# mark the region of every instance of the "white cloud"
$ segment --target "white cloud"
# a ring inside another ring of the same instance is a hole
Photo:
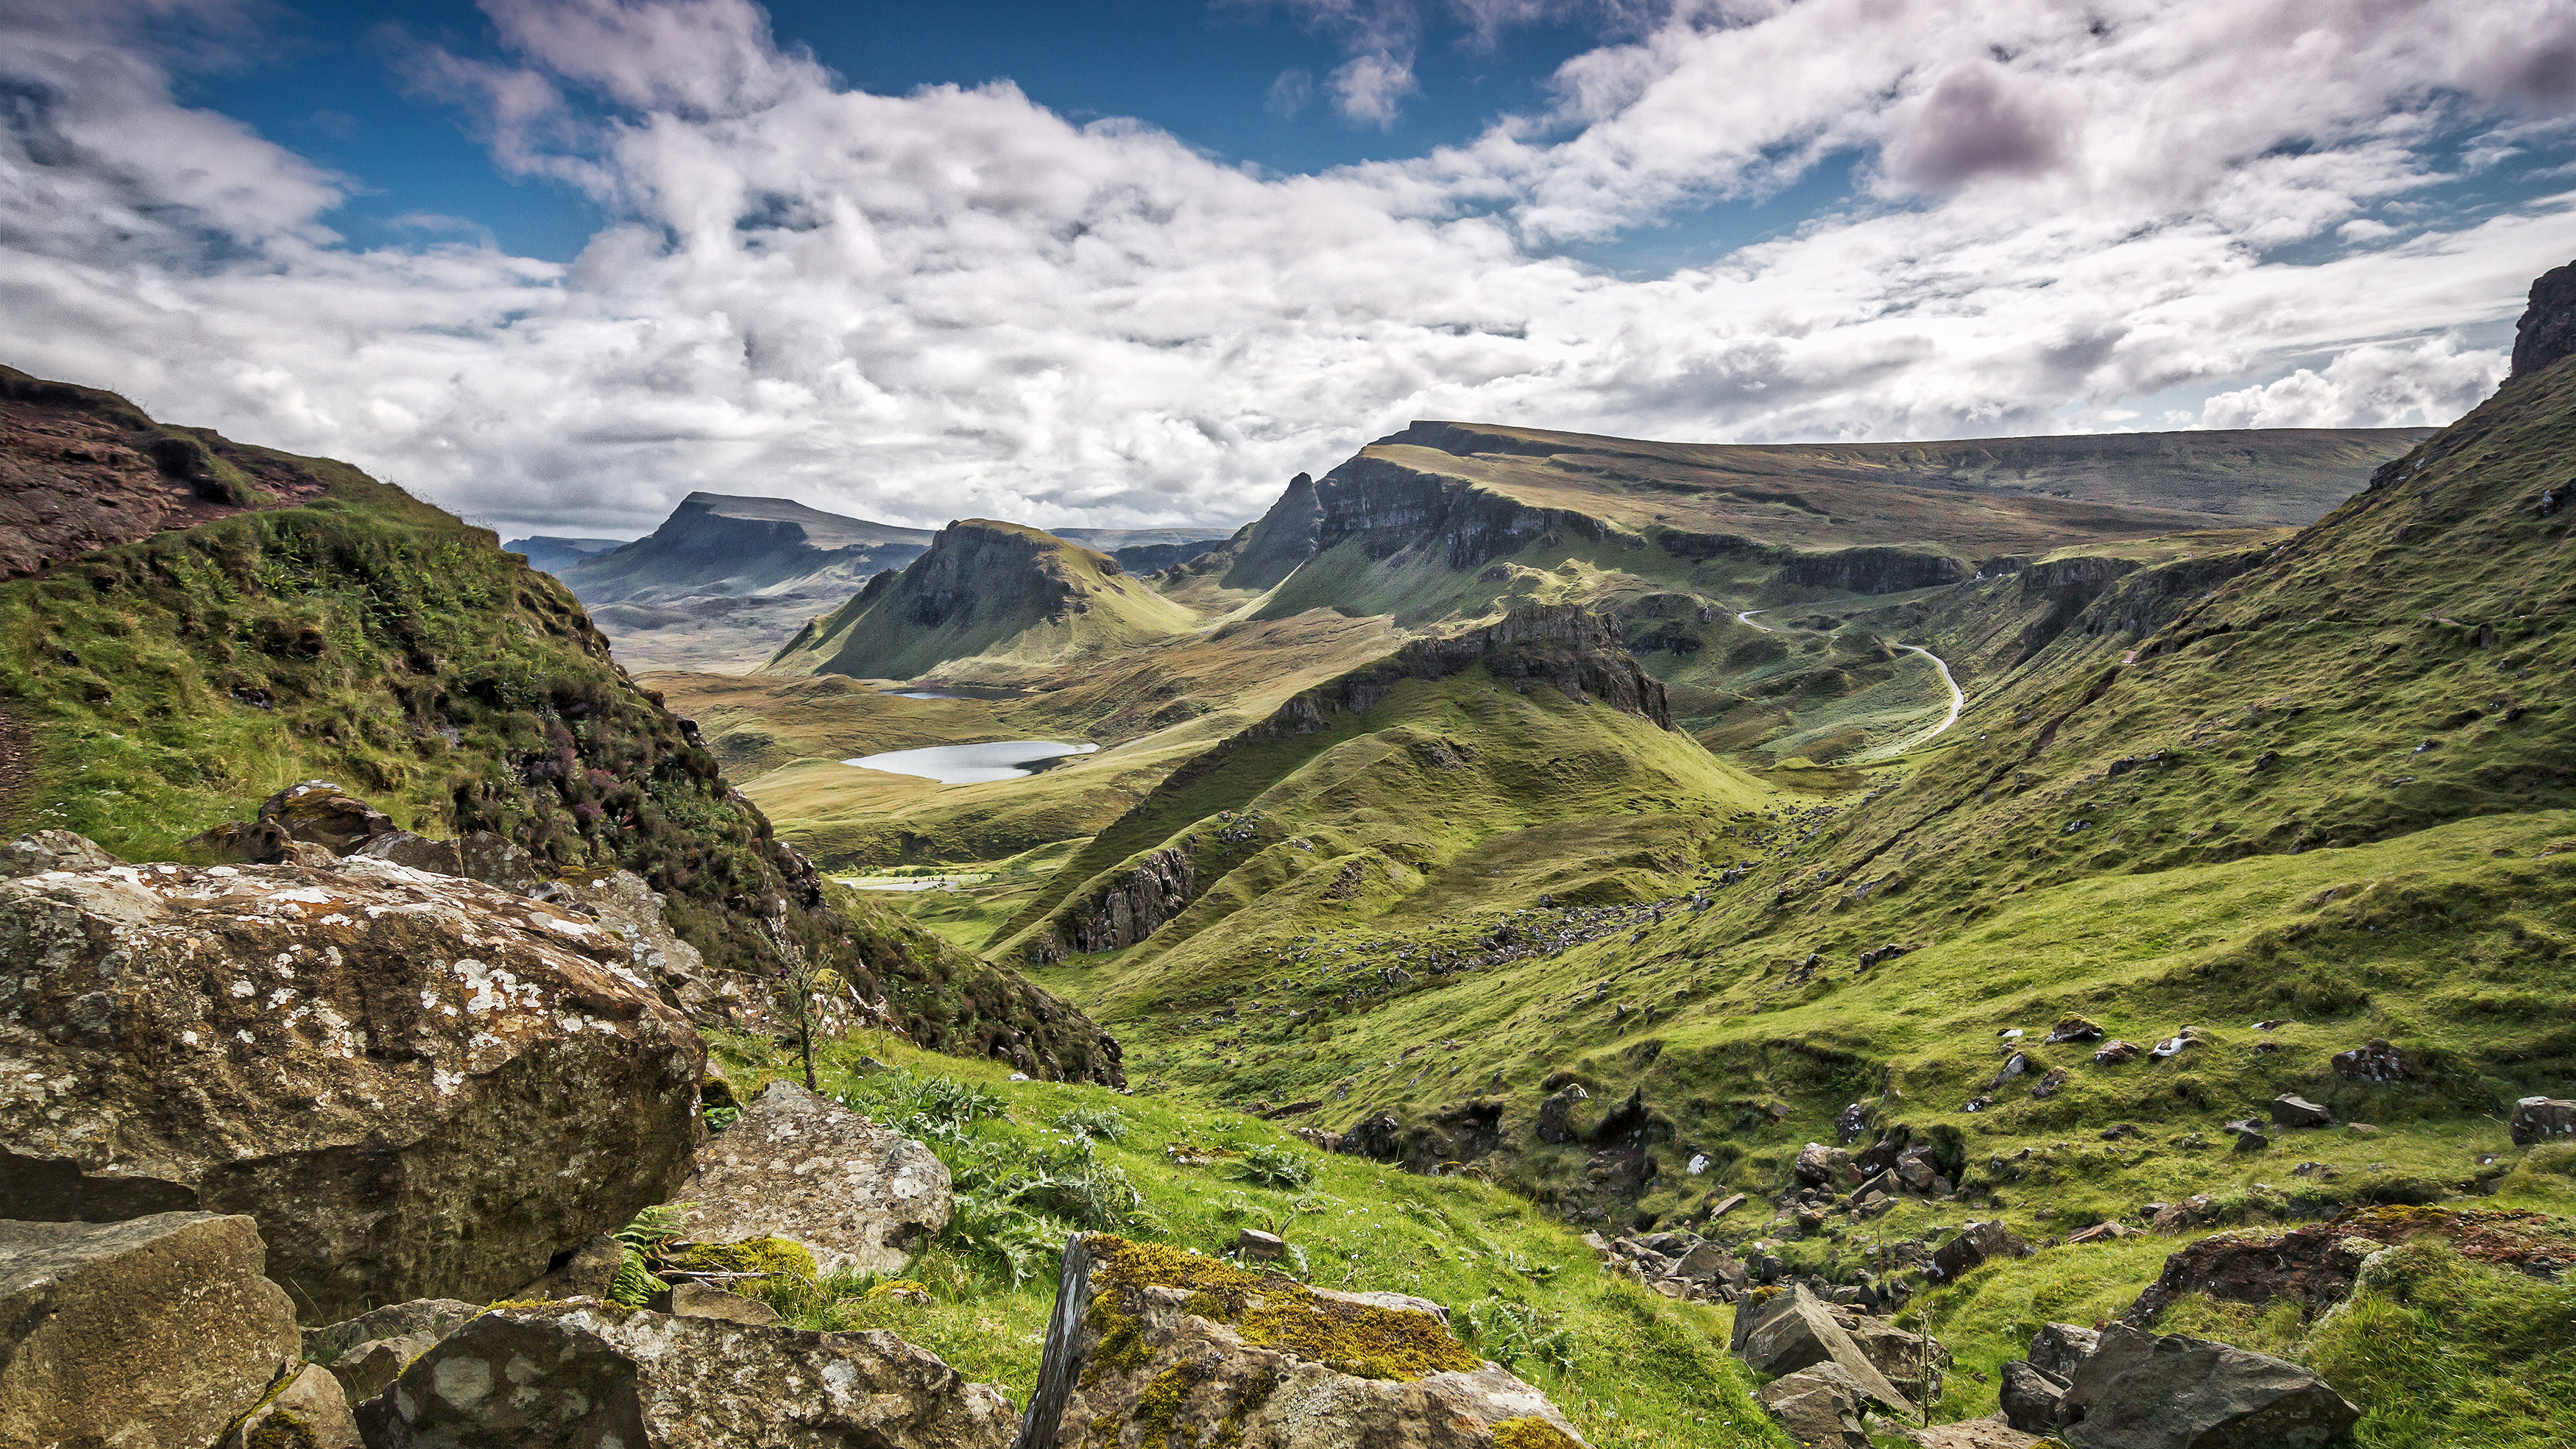
[[[31,97],[0,125],[0,294],[18,367],[121,388],[165,415],[301,451],[343,455],[466,513],[571,532],[647,528],[690,488],[770,493],[904,523],[980,514],[1059,524],[1242,519],[1293,471],[1318,470],[1413,417],[1475,417],[1651,437],[1767,439],[1960,435],[2122,425],[2149,399],[2279,379],[2212,397],[2201,419],[2440,420],[2473,402],[2494,357],[2441,339],[2516,314],[2530,277],[2568,258],[2570,194],[2446,228],[2422,212],[2394,245],[2365,218],[2443,181],[2443,139],[2483,126],[2529,151],[2564,145],[2563,97],[2518,58],[2576,34],[2566,7],[2541,0],[2243,0],[2222,8],[2030,0],[1731,0],[1656,21],[1564,68],[1554,109],[1429,156],[1302,177],[1253,175],[1130,121],[1074,126],[1003,85],[879,96],[839,89],[811,58],[779,49],[744,0],[489,0],[503,59],[412,52],[409,81],[467,108],[502,165],[583,188],[611,218],[570,267],[507,256],[486,242],[357,252],[326,226],[347,183],[215,115],[183,108],[135,28],[18,6],[0,14],[0,81]],[[1787,235],[1666,276],[1628,280],[1549,254],[1564,239],[1613,237],[1717,198],[1765,193],[1825,156],[1862,157],[1863,191]],[[2265,257],[2295,241],[2331,257],[2295,265]],[[1542,13],[1496,4],[1497,26]]]
[[[1375,51],[1354,57],[1330,73],[1328,81],[1338,112],[1353,122],[1390,128],[1398,117],[1403,100],[1419,91],[1410,52]]]

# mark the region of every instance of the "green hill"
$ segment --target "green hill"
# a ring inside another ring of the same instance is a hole
[[[951,679],[996,678],[1117,652],[1151,639],[1185,631],[1197,622],[1192,612],[1163,598],[1109,556],[1025,526],[978,519],[952,523],[935,535],[926,553],[898,573],[881,573],[839,608],[810,622],[765,667],[772,673],[834,673],[864,678],[909,679],[938,670]]]

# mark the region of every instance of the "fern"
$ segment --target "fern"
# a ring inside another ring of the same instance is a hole
[[[664,1258],[667,1245],[679,1234],[692,1203],[673,1203],[645,1207],[613,1235],[622,1248],[622,1260],[610,1291],[610,1300],[625,1307],[644,1308],[654,1294],[669,1291],[670,1284],[653,1273],[652,1267]]]

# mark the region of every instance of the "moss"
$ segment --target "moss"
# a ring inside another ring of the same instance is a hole
[[[1255,1274],[1211,1258],[1167,1245],[1136,1244],[1109,1237],[1093,1237],[1090,1248],[1101,1263],[1097,1278],[1113,1291],[1154,1286],[1190,1289],[1189,1310],[1231,1326],[1246,1340],[1360,1377],[1409,1381],[1437,1372],[1473,1370],[1482,1361],[1428,1315],[1329,1298],[1282,1274]]]
[[[1085,1385],[1093,1383],[1102,1371],[1140,1368],[1150,1361],[1150,1353],[1143,1343],[1141,1319],[1116,1311],[1114,1292],[1102,1292],[1094,1297],[1086,1315],[1087,1324],[1100,1336],[1084,1375]]]
[[[1545,1420],[1535,1417],[1521,1417],[1501,1421],[1492,1426],[1492,1441],[1496,1449],[1581,1449],[1580,1442]]]
[[[668,1268],[684,1273],[755,1273],[770,1277],[785,1276],[811,1281],[818,1277],[817,1265],[810,1251],[792,1240],[771,1236],[724,1244],[688,1244],[679,1246],[667,1259]]]
[[[1246,1422],[1261,1410],[1284,1381],[1287,1375],[1280,1373],[1258,1379],[1249,1384],[1243,1396],[1232,1406],[1219,1426],[1212,1442],[1212,1449],[1234,1449],[1241,1444]]]
[[[274,1409],[245,1438],[246,1449],[320,1449],[320,1440],[310,1424],[290,1409]]]
[[[1142,1428],[1141,1444],[1148,1449],[1162,1449],[1179,1429],[1179,1417],[1190,1392],[1208,1377],[1209,1371],[1204,1365],[1183,1362],[1164,1371],[1148,1383],[1130,1415]]]

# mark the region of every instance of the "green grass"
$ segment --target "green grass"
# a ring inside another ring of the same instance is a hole
[[[1421,1178],[1354,1158],[1322,1155],[1274,1124],[1155,1097],[1125,1097],[1096,1088],[1005,1081],[1002,1068],[929,1056],[890,1039],[859,1037],[824,1051],[824,1084],[922,1136],[961,1179],[989,1192],[998,1177],[1115,1175],[1135,1196],[1093,1190],[1118,1205],[1085,1225],[1213,1254],[1227,1249],[1244,1226],[1278,1232],[1297,1248],[1305,1280],[1319,1287],[1409,1292],[1445,1305],[1480,1356],[1513,1355],[1515,1371],[1541,1387],[1597,1446],[1785,1445],[1746,1393],[1750,1380],[1724,1353],[1726,1311],[1664,1299],[1602,1270],[1574,1232],[1515,1196],[1469,1177]],[[1019,1283],[992,1241],[1014,1231],[990,1213],[966,1213],[902,1275],[930,1293],[927,1306],[869,1294],[872,1280],[773,1288],[774,1299],[804,1327],[885,1328],[939,1354],[971,1378],[998,1383],[1021,1404],[1032,1389],[1056,1280],[1051,1259],[1026,1263]],[[716,1039],[716,1059],[740,1094],[791,1069],[785,1055],[757,1038]],[[1033,1214],[1032,1240],[1059,1246],[1083,1200],[1060,1192]],[[899,1071],[856,1076],[862,1055]],[[1296,1165],[1246,1173],[1245,1162]]]

